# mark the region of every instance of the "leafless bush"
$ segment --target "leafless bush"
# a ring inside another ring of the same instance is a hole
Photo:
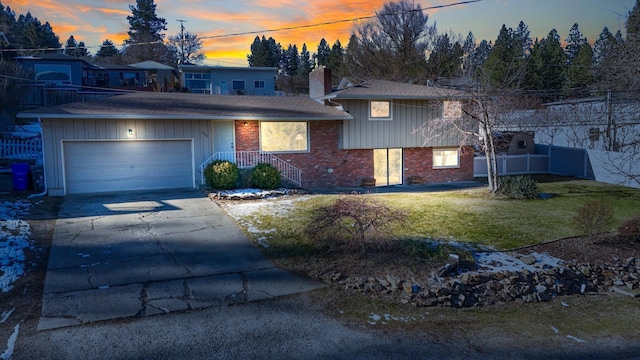
[[[385,247],[392,237],[391,230],[393,224],[407,224],[407,211],[392,209],[381,202],[361,195],[347,195],[339,197],[333,204],[321,206],[313,210],[309,225],[305,229],[307,235],[311,237],[315,243],[326,244],[332,248],[344,244],[353,249],[360,248],[364,255],[367,244],[374,244],[381,248]]]
[[[574,225],[576,229],[586,236],[592,241],[596,240],[602,233],[613,225],[614,218],[613,213],[613,208],[609,205],[601,201],[594,200],[586,203],[579,209],[574,219]]]
[[[630,239],[640,241],[640,217],[634,217],[623,222],[617,229],[619,235],[626,239]]]

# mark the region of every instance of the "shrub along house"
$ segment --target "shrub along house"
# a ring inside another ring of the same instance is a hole
[[[376,177],[378,186],[406,183],[411,176],[420,176],[424,182],[438,182],[472,180],[473,153],[456,136],[448,135],[426,139],[414,129],[431,120],[443,116],[443,101],[459,104],[455,94],[445,96],[435,88],[382,81],[372,81],[326,95],[321,81],[320,102],[307,97],[279,96],[233,96],[175,93],[136,93],[116,96],[90,102],[76,103],[25,111],[19,117],[39,120],[42,124],[46,186],[50,195],[148,189],[192,188],[202,184],[204,166],[215,159],[228,159],[242,166],[252,166],[259,162],[269,162],[279,168],[284,178],[296,185],[307,189],[360,187],[364,179]]]

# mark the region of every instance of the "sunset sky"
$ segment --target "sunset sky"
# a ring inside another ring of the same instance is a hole
[[[230,36],[225,35],[336,21],[371,16],[389,0],[314,0],[234,0],[155,0],[158,16],[165,18],[167,22],[166,36],[180,33],[180,23],[176,20],[186,20],[185,29],[203,38],[206,57],[205,63],[210,65],[247,66],[246,56],[256,35],[272,37],[285,47],[290,43],[298,45],[299,50],[305,42],[311,53],[316,51],[318,42],[324,37],[331,46],[338,38],[345,47],[356,21],[330,25],[246,35]],[[503,23],[514,29],[522,19],[529,27],[532,38],[544,38],[554,27],[562,39],[566,38],[572,25],[577,22],[582,33],[593,43],[605,25],[614,33],[619,29],[624,30],[625,17],[635,4],[635,0],[482,0],[471,4],[447,7],[428,11],[430,22],[435,21],[439,33],[452,31],[464,38],[471,30],[478,42],[483,39],[494,41]],[[0,0],[5,7],[9,6],[17,14],[24,14],[29,11],[43,23],[49,21],[62,44],[72,35],[78,41],[83,41],[94,55],[104,39],[110,39],[120,48],[129,27],[126,17],[131,14],[129,4],[135,5],[135,0]],[[423,8],[452,4],[460,0],[416,0]]]

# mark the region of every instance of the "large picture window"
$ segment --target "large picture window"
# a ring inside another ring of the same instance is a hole
[[[49,65],[38,64],[34,65],[35,75],[36,82],[48,84],[69,85],[72,83],[71,78],[71,71],[69,65]]]
[[[308,122],[260,122],[260,140],[261,150],[265,152],[305,152],[309,150],[308,139]]]
[[[460,166],[459,148],[447,148],[445,149],[433,149],[433,168],[455,168]]]
[[[392,105],[391,101],[369,101],[369,120],[392,120]]]

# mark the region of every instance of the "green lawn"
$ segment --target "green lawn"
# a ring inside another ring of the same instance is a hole
[[[396,229],[398,238],[429,238],[460,241],[492,246],[500,250],[516,248],[566,237],[579,235],[573,227],[573,218],[580,207],[590,200],[600,200],[612,206],[616,220],[612,231],[623,221],[634,216],[640,216],[640,190],[582,180],[538,184],[539,192],[554,195],[546,200],[507,200],[490,195],[485,187],[466,190],[434,193],[420,192],[365,195],[387,202],[389,206],[406,209],[409,213],[409,225]],[[306,243],[301,229],[308,221],[309,209],[332,200],[336,195],[319,195],[305,201],[294,202],[295,210],[287,212],[286,221],[281,216],[263,212],[242,220],[240,224],[251,224],[258,229],[269,230],[267,242],[282,249]]]

